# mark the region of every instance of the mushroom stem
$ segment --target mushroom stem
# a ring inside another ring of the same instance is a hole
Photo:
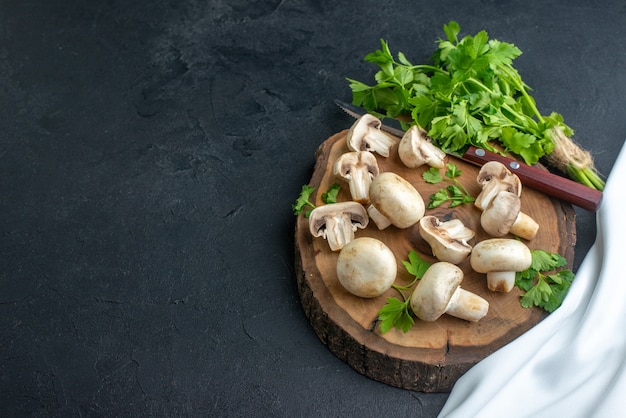
[[[515,284],[516,271],[495,271],[493,272],[489,272],[486,274],[488,287],[490,291],[503,292],[510,292],[513,288]]]
[[[355,236],[356,226],[352,224],[349,214],[342,213],[335,216],[331,216],[326,219],[326,226],[322,235],[327,241],[331,250],[336,251],[341,249],[345,245],[353,240]]]
[[[528,240],[532,240],[536,235],[538,231],[539,227],[538,223],[528,215],[520,211],[509,232],[521,238]]]
[[[371,129],[364,137],[369,145],[369,150],[372,152],[376,152],[384,157],[388,157],[390,148],[395,144],[395,141],[382,131],[378,129]]]
[[[367,203],[369,200],[369,188],[371,184],[373,177],[371,173],[366,170],[360,169],[356,168],[351,169],[348,181],[350,193],[354,201],[361,203]]]
[[[473,322],[477,322],[487,314],[489,305],[487,301],[481,297],[473,293],[459,287],[453,294],[446,308],[445,313],[458,318]]]
[[[367,211],[371,220],[375,223],[378,229],[381,230],[385,229],[393,223],[389,219],[374,207],[374,205],[370,205],[367,207]]]

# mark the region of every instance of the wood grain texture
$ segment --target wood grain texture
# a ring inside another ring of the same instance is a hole
[[[364,299],[351,295],[339,283],[335,269],[338,252],[330,251],[327,242],[321,238],[313,238],[309,231],[307,218],[300,214],[296,224],[295,239],[295,259],[298,287],[301,303],[312,327],[322,342],[337,356],[357,371],[373,379],[395,386],[416,391],[433,392],[448,392],[457,379],[473,365],[531,328],[547,315],[539,308],[525,309],[520,306],[518,288],[507,294],[490,292],[487,288],[485,275],[473,272],[467,259],[458,265],[466,273],[462,287],[487,299],[490,305],[488,315],[476,324],[445,315],[434,322],[417,321],[407,334],[395,329],[381,335],[377,321],[377,312],[385,303],[385,298],[399,295],[393,288],[378,298]],[[536,239],[526,242],[530,249],[541,249],[563,255],[572,267],[575,241],[575,213],[571,206],[527,188],[522,191],[522,210],[536,220],[540,226]],[[401,263],[414,248],[427,261],[434,262],[429,246],[420,237],[416,226],[402,230],[392,226],[380,232],[371,222],[366,229],[357,231],[356,236],[372,236],[385,242],[395,254],[398,265],[397,283],[407,283],[412,279]],[[332,165],[341,154],[348,151],[345,142],[346,130],[327,139],[318,149],[314,171],[309,185],[315,187],[315,203],[322,205],[321,195],[334,181],[343,185],[337,201],[350,200],[347,185],[336,180],[332,174]],[[409,169],[400,162],[395,145],[389,158],[376,157],[381,171],[392,171],[402,176],[415,186],[428,205],[430,195],[449,183],[429,184],[423,181],[421,175],[426,168]],[[436,216],[442,220],[458,218],[477,233],[472,243],[489,238],[482,230],[479,221],[480,212],[472,205],[463,205],[452,209],[445,207],[427,209],[426,214]],[[450,162],[454,162],[463,172],[459,179],[474,197],[481,189],[475,181],[479,168],[450,156]]]

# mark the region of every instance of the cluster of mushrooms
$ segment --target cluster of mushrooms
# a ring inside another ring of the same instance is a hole
[[[352,200],[319,206],[309,214],[309,225],[312,236],[325,238],[332,251],[339,251],[337,263],[337,276],[343,287],[352,294],[365,298],[379,297],[392,286],[396,278],[397,268],[395,256],[385,243],[373,237],[355,237],[356,230],[366,228],[371,219],[379,230],[392,226],[402,229],[418,224],[420,236],[428,243],[437,262],[433,263],[419,281],[411,296],[411,307],[416,316],[425,321],[436,321],[443,313],[476,323],[487,314],[489,304],[485,299],[461,288],[464,273],[457,265],[469,256],[472,270],[486,274],[488,289],[499,292],[510,292],[514,286],[516,272],[526,270],[531,264],[531,251],[521,240],[504,237],[509,234],[531,241],[538,232],[538,224],[520,209],[521,181],[500,162],[488,162],[482,167],[476,180],[482,189],[474,204],[481,212],[480,222],[483,229],[491,238],[479,242],[473,246],[468,243],[476,234],[459,219],[443,221],[434,216],[425,216],[425,205],[421,196],[412,184],[394,172],[380,172],[375,154],[387,158],[395,141],[380,129],[381,121],[373,115],[364,115],[354,123],[347,134],[347,145],[350,151],[340,156],[333,166],[334,176],[348,184]],[[432,144],[425,130],[413,125],[401,139],[397,149],[400,159],[409,169],[426,165],[439,168],[445,167],[445,153]]]

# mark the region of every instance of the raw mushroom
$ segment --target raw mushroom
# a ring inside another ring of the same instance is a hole
[[[399,143],[398,148],[398,153],[401,160],[408,168],[416,168],[426,164],[432,167],[441,168],[445,166],[445,158],[446,154],[432,143],[426,132],[423,128],[414,125],[406,131]]]
[[[521,196],[522,186],[518,176],[513,173],[502,163],[495,161],[491,161],[484,164],[478,173],[477,180],[482,189],[475,201],[475,206],[482,210],[488,207],[491,202],[499,192],[504,191],[515,193],[518,197]]]
[[[368,151],[377,153],[384,157],[389,157],[390,149],[396,142],[389,136],[379,129],[383,123],[377,118],[370,114],[365,114],[354,122],[347,134],[347,146],[352,151]]]
[[[524,271],[529,268],[532,262],[531,250],[522,242],[514,239],[495,238],[482,241],[475,245],[470,256],[470,263],[473,270],[480,273],[486,273],[488,288],[493,291],[502,292],[509,292],[514,288],[516,272]]]
[[[368,208],[368,212],[376,224],[380,228],[379,222],[384,225],[382,222],[386,221],[401,229],[407,228],[415,224],[424,216],[425,210],[425,205],[421,196],[412,184],[400,176],[392,172],[383,172],[374,178],[370,187],[370,199],[373,209]]]
[[[509,232],[524,239],[531,240],[536,236],[539,226],[531,217],[521,211],[521,200],[522,185],[517,175],[513,173],[502,163],[496,161],[492,161],[484,164],[481,168],[477,177],[477,182],[481,185],[482,189],[475,201],[475,206],[482,210],[481,223],[486,233],[494,237],[504,237]]]
[[[442,223],[436,216],[429,215],[423,217],[419,222],[419,229],[420,235],[430,246],[434,256],[440,261],[446,261],[454,264],[458,264],[466,258],[472,252],[472,246],[467,242],[475,236],[475,232],[469,228],[466,227],[460,219],[453,219]]]
[[[355,151],[342,154],[335,163],[333,171],[336,178],[343,180],[348,182],[351,195],[353,200],[362,203],[369,203],[369,188],[373,178],[379,174],[379,169],[376,158],[370,151]]]
[[[538,223],[529,216],[521,211],[521,200],[516,194],[505,191],[502,191],[493,198],[491,203],[483,212],[480,219],[481,225],[487,234],[493,237],[503,237],[510,232],[512,234],[527,240],[532,240],[537,234],[539,227]]]
[[[463,271],[456,265],[446,262],[436,262],[430,266],[418,283],[411,297],[410,304],[413,311],[417,317],[425,321],[436,321],[443,313],[472,322],[477,322],[487,314],[489,304],[485,299],[459,287],[464,277]]]
[[[322,237],[327,240],[332,251],[337,251],[354,239],[356,228],[365,228],[369,221],[367,212],[361,204],[353,201],[334,203],[319,206],[312,210],[309,216],[309,226],[311,234],[315,237]]]
[[[345,289],[354,295],[365,298],[370,298],[379,296],[388,290],[394,282],[397,274],[397,264],[393,252],[380,240],[369,237],[361,237],[355,239],[343,247],[339,254],[337,262],[337,275],[340,282]]]

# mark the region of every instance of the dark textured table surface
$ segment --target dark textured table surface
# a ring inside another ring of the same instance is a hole
[[[417,62],[426,62],[446,21],[457,20],[466,35],[485,28],[491,37],[516,44],[524,53],[515,63],[544,112],[559,111],[576,131],[575,140],[592,151],[601,172],[607,176],[625,137],[626,55],[624,44],[626,5],[612,1],[509,1],[366,2],[157,0],[153,1],[0,1],[0,170],[0,416],[142,416],[185,415],[224,416],[436,416],[448,395],[424,394],[393,388],[361,376],[333,356],[313,333],[301,308],[294,278],[292,202],[311,175],[316,147],[328,137],[352,124],[333,104],[332,98],[351,99],[346,77],[370,80],[375,69],[361,59],[384,39]],[[576,268],[595,238],[595,215],[578,210]]]

